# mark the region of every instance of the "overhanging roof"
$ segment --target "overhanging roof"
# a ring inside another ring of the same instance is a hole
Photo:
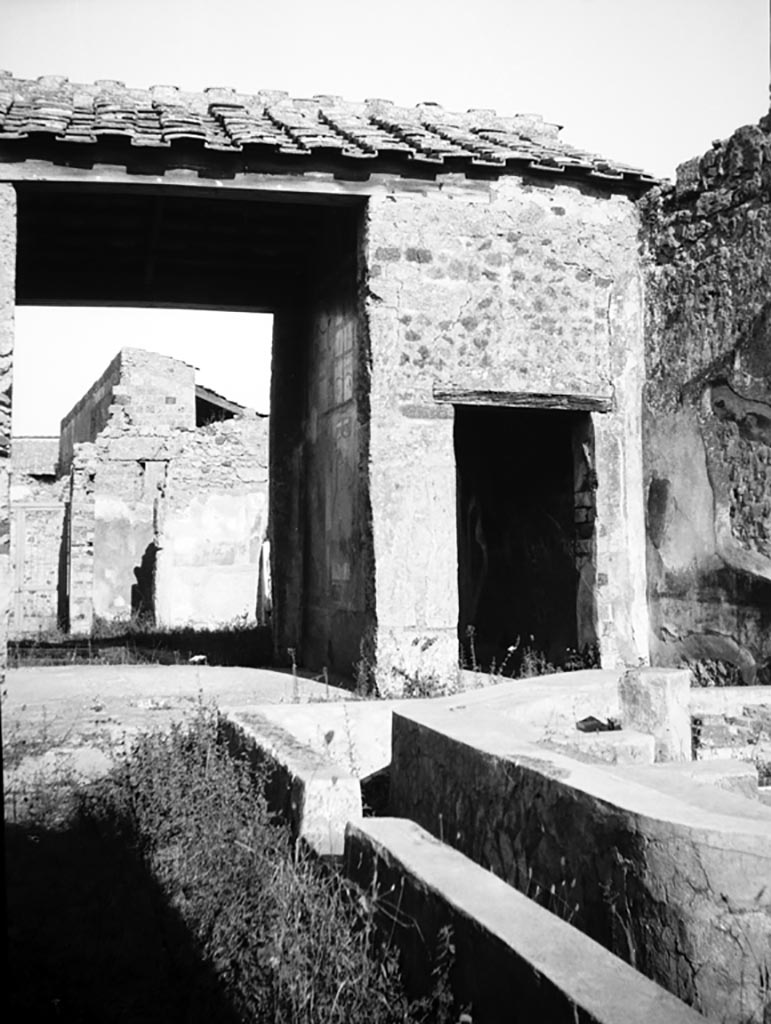
[[[281,92],[258,92],[249,96],[227,88],[210,88],[201,93],[183,92],[175,87],[127,88],[122,82],[102,80],[90,85],[73,84],[62,76],[44,76],[35,81],[14,79],[8,72],[0,72],[0,149],[19,159],[43,142],[61,153],[95,153],[121,143],[136,152],[174,155],[194,148],[214,162],[224,156],[241,158],[247,167],[266,159],[296,174],[328,166],[331,160],[354,173],[382,171],[408,174],[418,169],[476,174],[536,173],[589,180],[607,187],[641,191],[657,180],[638,169],[575,148],[559,140],[559,128],[536,115],[500,116],[488,109],[454,113],[428,102],[409,109],[380,99],[351,103],[333,95],[296,100]]]

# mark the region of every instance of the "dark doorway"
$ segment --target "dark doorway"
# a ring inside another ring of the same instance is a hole
[[[157,557],[157,548],[155,543],[150,543],[145,550],[140,564],[133,569],[136,581],[131,588],[131,604],[132,618],[148,626],[154,626],[156,622],[155,601],[155,577]]]
[[[505,675],[517,675],[526,659],[559,668],[579,649],[577,610],[579,582],[577,532],[593,532],[592,513],[588,526],[576,521],[587,517],[576,511],[576,457],[580,455],[589,417],[586,413],[548,410],[455,406],[455,450],[457,471],[460,634],[464,662],[486,669],[505,665]]]

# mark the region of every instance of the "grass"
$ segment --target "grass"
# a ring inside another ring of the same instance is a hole
[[[447,983],[447,949],[440,950],[434,993],[412,1002],[403,989],[396,956],[376,931],[374,901],[292,848],[286,829],[270,819],[262,790],[263,779],[244,761],[232,759],[219,741],[216,712],[202,707],[190,724],[145,735],[108,776],[88,786],[66,779],[38,779],[6,828],[10,965],[8,993],[13,1019],[118,1022],[270,1021],[276,1024],[365,1021],[375,1024],[422,1024],[457,1021]]]

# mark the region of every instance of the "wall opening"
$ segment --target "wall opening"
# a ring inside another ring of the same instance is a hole
[[[263,459],[253,470],[244,464],[229,431],[240,415],[232,406],[245,400],[207,374],[186,422],[187,390],[172,385],[151,396],[141,384],[133,391],[118,374],[143,359],[116,357],[87,412],[96,410],[100,431],[107,421],[121,443],[106,467],[100,440],[93,460],[70,461],[73,475],[68,506],[68,613],[71,632],[87,632],[105,599],[115,605],[114,569],[120,568],[122,613],[140,613],[151,605],[159,624],[198,624],[198,599],[205,597],[220,622],[241,590],[240,568],[249,566],[249,612],[271,627],[275,658],[349,676],[370,623],[372,560],[368,504],[366,402],[366,333],[361,331],[358,286],[362,201],[356,198],[195,189],[26,184],[18,190],[17,304],[54,317],[49,333],[71,364],[78,364],[77,328],[68,331],[54,308],[110,309],[118,324],[148,313],[170,318],[164,338],[175,336],[182,349],[171,357],[197,363],[187,323],[201,323],[207,352],[222,363],[229,331],[213,321],[221,314],[271,314],[270,423],[258,440]],[[206,462],[176,442],[182,433],[200,431],[220,446]],[[93,441],[88,419],[75,411],[65,451]],[[156,549],[154,592],[143,570],[143,556],[151,543]],[[33,374],[33,402],[44,405],[39,359]],[[152,459],[166,468],[152,487],[143,469]],[[241,380],[247,379],[248,342],[234,358]],[[136,430],[140,417],[149,424],[154,412],[158,405],[159,429]],[[205,497],[197,479],[202,472],[217,485]],[[151,348],[148,332],[138,329],[131,344]],[[269,547],[251,526],[258,521],[267,524]],[[177,331],[170,321],[183,310],[187,325]],[[166,376],[178,384],[188,371],[176,368]],[[118,532],[132,544],[114,545]],[[14,416],[23,404],[14,393]],[[222,585],[212,586],[212,566]],[[101,542],[108,528],[112,546]]]
[[[591,420],[588,413],[535,409],[456,406],[454,439],[457,473],[459,632],[462,662],[468,667],[478,665],[484,669],[505,666],[505,675],[516,675],[534,663],[562,668],[589,652],[595,641],[594,586],[594,487]]]

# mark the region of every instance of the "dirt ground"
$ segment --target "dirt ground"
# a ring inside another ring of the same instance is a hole
[[[289,704],[350,698],[350,693],[290,673],[261,669],[183,665],[165,666],[127,665],[123,666],[77,665],[9,669],[3,691],[2,720],[4,779],[6,795],[32,775],[65,770],[88,778],[108,769],[114,752],[142,731],[165,726],[190,714],[200,702],[224,705]]]

